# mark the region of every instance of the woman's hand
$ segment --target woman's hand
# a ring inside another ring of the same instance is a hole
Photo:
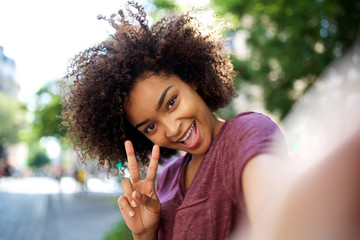
[[[157,231],[160,223],[161,205],[155,191],[155,180],[158,164],[159,154],[160,150],[158,145],[154,145],[150,162],[148,169],[146,178],[142,180],[140,177],[138,165],[136,160],[132,143],[126,140],[125,145],[126,152],[127,154],[128,166],[132,182],[127,178],[123,178],[122,185],[124,191],[123,195],[119,197],[118,202],[120,210],[127,225],[132,232],[135,239],[157,239]]]

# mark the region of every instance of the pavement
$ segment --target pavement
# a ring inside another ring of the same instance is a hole
[[[23,179],[9,178],[0,178],[0,240],[102,240],[106,232],[110,230],[113,224],[121,220],[121,214],[117,206],[116,201],[117,197],[121,194],[121,190],[116,181],[109,181],[97,179],[89,179],[88,192],[79,192],[76,183],[71,177],[61,179],[60,183],[53,179],[47,178],[27,178]]]

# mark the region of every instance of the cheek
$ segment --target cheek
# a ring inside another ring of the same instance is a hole
[[[164,136],[166,135],[159,133],[157,133],[153,135],[148,137],[148,138],[152,143],[160,146],[161,147],[170,147],[168,146],[169,144],[169,140]]]
[[[153,144],[161,145],[161,141],[162,143],[160,136],[160,134],[156,133],[156,134],[149,136],[148,136],[144,134]]]
[[[179,106],[179,114],[182,115],[186,116],[189,115],[189,116],[192,115],[198,111],[198,103],[195,101],[189,101],[189,99],[186,99],[182,101]]]

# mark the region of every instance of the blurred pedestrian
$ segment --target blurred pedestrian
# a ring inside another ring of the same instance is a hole
[[[82,193],[86,193],[88,189],[87,186],[87,172],[82,168],[78,168],[75,170],[74,177],[77,183],[77,187],[80,192]]]

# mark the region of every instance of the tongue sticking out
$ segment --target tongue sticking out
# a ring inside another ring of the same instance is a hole
[[[197,128],[196,130],[196,126],[195,123],[189,137],[183,142],[184,144],[189,146],[193,144],[195,142],[196,138]]]

